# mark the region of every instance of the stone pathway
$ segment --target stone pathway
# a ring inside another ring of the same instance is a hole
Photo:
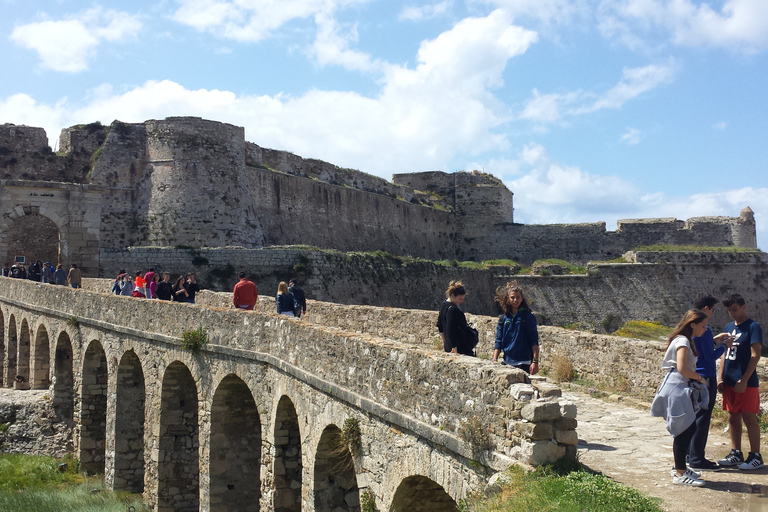
[[[673,467],[672,438],[666,430],[664,420],[650,417],[647,411],[593,398],[587,394],[571,390],[563,390],[563,397],[577,404],[578,410],[578,454],[582,463],[640,491],[663,500],[663,507],[669,511],[688,511],[698,508],[703,511],[756,512],[768,512],[768,468],[750,472],[732,470],[704,473],[703,478],[708,482],[704,488],[692,488],[673,485],[669,470]],[[727,435],[711,431],[707,448],[707,457],[711,460],[720,458],[728,453],[730,446]],[[768,453],[768,442],[763,436],[762,453]]]

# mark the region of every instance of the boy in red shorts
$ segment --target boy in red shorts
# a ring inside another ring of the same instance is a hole
[[[717,462],[722,466],[737,466],[742,470],[752,470],[765,467],[759,451],[760,446],[760,432],[757,416],[759,409],[758,375],[755,370],[761,356],[762,338],[762,327],[747,316],[745,300],[739,294],[733,294],[723,303],[733,321],[723,329],[733,337],[733,345],[725,353],[721,361],[720,376],[718,388],[723,397],[723,407],[729,414],[729,426],[732,449],[729,455]],[[751,450],[745,462],[741,449],[742,433],[742,421],[746,426]]]

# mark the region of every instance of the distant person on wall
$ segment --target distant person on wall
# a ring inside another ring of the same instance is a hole
[[[153,292],[153,288],[152,283],[155,282],[155,278],[156,274],[154,268],[150,268],[150,269],[144,276],[146,283],[146,297],[152,299],[150,298],[154,298]]]
[[[187,302],[188,297],[188,293],[185,287],[186,279],[184,275],[178,277],[174,284],[172,288],[173,292],[173,301],[178,302]]]
[[[446,292],[446,299],[441,305],[436,325],[443,341],[443,347],[445,352],[474,356],[474,351],[468,338],[468,333],[469,327],[464,313],[459,308],[466,298],[467,291],[461,281],[451,281]]]
[[[8,265],[10,264],[6,262],[2,270],[2,277],[10,277],[11,267]]]
[[[699,375],[706,378],[709,395],[708,407],[699,409],[696,414],[696,428],[690,443],[688,464],[689,468],[698,472],[703,471],[718,471],[721,467],[716,463],[706,459],[705,450],[708,438],[712,410],[715,404],[717,395],[717,382],[716,361],[732,343],[732,339],[728,333],[721,333],[714,337],[712,331],[707,324],[705,332],[701,335],[693,338],[698,357],[696,365],[696,370]],[[693,302],[694,308],[701,310],[710,318],[714,312],[715,305],[720,301],[709,294],[699,294]]]
[[[276,305],[278,314],[289,316],[294,316],[294,312],[298,306],[294,296],[289,292],[287,282],[281,281],[278,286],[278,291],[276,297]]]
[[[42,273],[42,282],[46,284],[50,284],[51,282],[54,270],[49,261],[44,263]]]
[[[63,268],[63,264],[58,264],[54,273],[54,280],[56,285],[67,285],[67,272]]]
[[[146,298],[146,281],[143,276],[143,271],[139,270],[135,272],[133,292],[133,297],[140,298]]]
[[[295,299],[299,306],[295,312],[296,317],[301,317],[306,311],[306,296],[304,290],[300,287],[297,279],[295,277],[289,281],[289,291],[293,294]]]
[[[258,298],[258,291],[255,283],[247,279],[245,272],[239,272],[239,282],[235,284],[233,291],[233,303],[236,309],[253,310]]]
[[[152,281],[148,281],[148,293],[147,298],[156,298],[156,291],[159,284],[161,280],[161,274],[153,273]]]
[[[195,274],[190,272],[187,276],[184,286],[187,293],[187,303],[195,303],[195,294],[201,290],[196,280]]]
[[[39,260],[31,264],[28,275],[28,279],[36,282],[41,282],[42,278],[42,264]]]
[[[11,267],[9,275],[11,278],[15,278],[17,279],[21,278],[21,272],[19,264],[15,264]]]
[[[164,272],[162,281],[159,282],[155,291],[156,298],[160,300],[169,301],[173,298],[173,286],[170,282],[170,272]]]
[[[72,263],[69,272],[67,276],[67,280],[72,288],[76,289],[81,288],[82,276],[81,271],[75,263]]]
[[[651,405],[650,416],[663,417],[666,421],[666,427],[673,438],[674,469],[672,470],[673,484],[697,487],[703,486],[705,482],[700,478],[701,474],[686,467],[686,458],[696,427],[696,413],[699,408],[708,406],[709,400],[706,378],[696,372],[697,353],[693,338],[702,336],[706,331],[708,316],[700,309],[690,309],[683,317],[668,339],[668,343],[662,363],[662,370],[668,370]]]
[[[739,294],[732,294],[723,303],[733,321],[726,325],[725,331],[733,337],[733,344],[724,354],[721,361],[718,389],[723,394],[723,409],[729,413],[729,425],[731,444],[731,451],[725,458],[718,461],[721,466],[737,466],[742,470],[753,470],[763,468],[764,464],[760,452],[760,426],[756,415],[760,412],[759,382],[756,367],[761,357],[762,339],[762,327],[747,315],[745,299]],[[751,451],[745,461],[741,450],[742,438],[742,420],[746,427]]]
[[[121,285],[123,281],[125,273],[122,270],[117,276],[111,291],[116,295],[120,295],[121,289]]]
[[[509,282],[506,286],[497,288],[495,300],[500,306],[503,312],[498,321],[492,362],[497,362],[500,352],[504,352],[502,364],[516,367],[532,375],[538,374],[540,367],[539,362],[539,340],[536,317],[532,313],[523,293],[523,289],[515,282]]]
[[[134,289],[134,284],[131,277],[128,273],[123,274],[120,286],[120,291],[119,295],[132,297]]]

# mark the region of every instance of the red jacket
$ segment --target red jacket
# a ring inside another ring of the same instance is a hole
[[[234,287],[233,292],[233,302],[235,307],[249,310],[253,310],[258,298],[258,292],[255,284],[243,277]]]

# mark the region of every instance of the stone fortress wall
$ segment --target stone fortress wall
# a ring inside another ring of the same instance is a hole
[[[461,309],[479,315],[499,315],[500,311],[493,300],[495,288],[515,279],[523,286],[540,323],[551,325],[571,325],[600,332],[611,332],[628,320],[648,320],[674,326],[698,293],[710,293],[722,300],[732,293],[741,293],[749,303],[750,313],[755,320],[768,325],[768,254],[759,251],[740,253],[704,252],[642,252],[628,255],[633,263],[592,263],[583,275],[513,275],[512,268],[502,266],[480,269],[440,265],[433,262],[404,259],[385,255],[355,254],[290,247],[261,249],[221,248],[199,249],[135,248],[124,251],[101,251],[101,275],[114,276],[121,269],[127,270],[152,268],[174,272],[195,271],[204,288],[231,291],[240,270],[245,270],[258,287],[261,295],[274,296],[279,282],[298,277],[309,298],[327,302],[437,310],[444,297],[444,291],[451,280],[461,279],[469,292]],[[721,306],[711,321],[714,326],[721,328],[730,320]]]
[[[243,128],[187,116],[129,124],[116,121],[109,127],[95,123],[62,130],[60,153],[52,154],[42,129],[8,125],[0,126],[0,162],[6,180],[0,180],[0,216],[7,218],[15,208],[29,208],[23,187],[34,188],[41,182],[56,183],[66,199],[63,182],[78,183],[82,190],[102,198],[98,209],[90,206],[88,212],[98,211],[98,222],[87,227],[98,241],[69,251],[65,263],[79,262],[88,274],[96,273],[92,263],[99,249],[123,249],[133,246],[257,247],[298,244],[341,250],[385,251],[398,256],[466,260],[511,259],[527,265],[537,259],[557,257],[576,262],[614,258],[640,245],[664,244],[756,247],[754,217],[748,209],[738,217],[705,217],[680,221],[673,219],[621,220],[616,231],[607,231],[604,223],[563,225],[515,225],[511,192],[497,179],[479,172],[396,174],[391,183],[371,175],[245,142]],[[64,223],[71,227],[87,213],[72,205],[73,217]],[[45,199],[37,196],[36,205],[40,211],[46,210]],[[0,240],[0,257],[12,257]],[[21,193],[9,192],[9,187],[22,188]]]

